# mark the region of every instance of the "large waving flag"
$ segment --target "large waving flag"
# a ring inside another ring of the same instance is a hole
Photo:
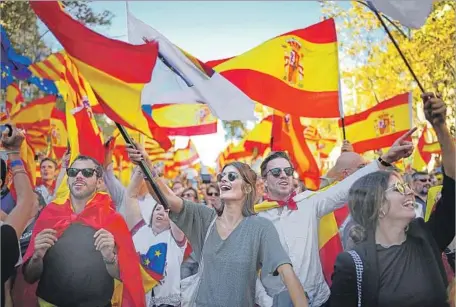
[[[405,1],[397,0],[369,0],[370,4],[375,8],[385,14],[397,20],[403,25],[407,27],[415,28],[419,28],[423,26],[432,10],[433,3],[441,0],[409,0]]]
[[[273,118],[273,114],[261,120],[248,134],[246,135],[244,146],[245,150],[256,154],[262,156],[266,150],[266,149],[270,147],[271,143],[272,124]]]
[[[11,83],[6,89],[6,112],[9,117],[13,116],[16,113],[20,110],[24,101],[21,91],[17,83]]]
[[[354,152],[361,153],[371,150],[375,150],[391,146],[397,138],[398,138],[411,128],[411,117],[410,94],[405,93],[379,103],[373,107],[360,113],[345,117],[344,121],[346,136],[353,146]]]
[[[312,190],[316,190],[319,188],[320,178],[319,180],[320,173],[317,163],[310,150],[304,137],[304,127],[301,123],[299,117],[286,115],[278,111],[274,113],[272,132],[272,151],[287,151],[299,175],[300,179],[304,181],[306,187]]]
[[[68,146],[68,136],[66,128],[66,122],[65,113],[58,109],[54,108],[51,115],[51,131],[50,135],[51,139],[51,156],[57,160],[61,159],[66,151]]]
[[[159,103],[205,103],[217,117],[223,120],[254,120],[254,110],[255,106],[252,100],[227,80],[197,59],[172,44],[169,40],[154,29],[141,21],[128,12],[127,16],[129,41],[134,44],[143,44],[148,41],[154,41],[158,43],[158,50],[161,61],[158,61],[152,75],[154,82],[150,83],[143,89],[142,104],[147,106]]]
[[[243,54],[229,59],[207,62],[211,66],[255,101],[291,115],[316,118],[340,118],[339,107],[339,93],[338,51],[336,31],[333,19],[329,19],[304,29],[300,29],[283,34],[271,39]]]

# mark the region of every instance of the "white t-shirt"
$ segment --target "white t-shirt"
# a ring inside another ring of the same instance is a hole
[[[160,257],[165,257],[164,264],[163,278],[153,290],[146,293],[146,306],[150,307],[156,305],[166,304],[174,306],[180,306],[181,298],[180,283],[181,279],[180,273],[180,269],[184,256],[186,245],[179,247],[173,237],[170,230],[166,230],[155,236],[150,226],[144,223],[133,235],[133,240],[136,251],[140,254],[142,266],[145,265],[142,259],[153,259],[159,264],[153,267],[158,268],[162,267],[160,264],[163,259],[160,262]]]

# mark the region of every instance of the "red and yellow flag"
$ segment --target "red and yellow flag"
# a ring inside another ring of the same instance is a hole
[[[272,133],[272,151],[287,151],[299,175],[300,179],[304,181],[306,187],[312,190],[318,190],[320,181],[318,165],[309,148],[304,137],[304,128],[300,121],[299,117],[287,115],[279,112],[275,112],[273,120]]]
[[[340,117],[339,108],[339,94],[338,49],[335,25],[333,19],[329,19],[304,29],[294,30],[271,39],[241,55],[228,59],[213,61],[207,63],[251,98],[256,101],[285,113],[303,117],[336,118]]]
[[[24,101],[21,91],[19,87],[16,83],[11,83],[6,89],[6,112],[9,117],[13,116],[16,113],[20,110]]]
[[[142,45],[133,45],[120,41],[107,38],[89,29],[66,13],[57,1],[31,1],[30,5],[39,17],[60,42],[77,68],[90,84],[97,96],[98,100],[106,115],[119,124],[140,131],[147,136],[152,137],[148,121],[144,115],[141,106],[142,88],[151,81],[152,74],[158,54],[158,48],[156,43],[146,43]]]
[[[405,93],[384,101],[369,109],[360,113],[345,117],[344,121],[346,137],[351,143],[355,152],[362,153],[367,151],[390,147],[394,142],[398,138],[411,128],[411,119],[410,114],[411,110],[409,102],[409,93]],[[341,127],[341,122],[338,123]]]
[[[187,145],[186,147],[182,149],[178,149],[174,152],[173,163],[169,168],[170,169],[176,169],[189,167],[196,162],[199,158],[198,152],[197,152],[196,148],[191,140],[189,140]]]
[[[265,118],[252,129],[245,138],[244,149],[252,153],[256,151],[258,155],[262,156],[267,148],[269,148],[271,144],[271,140],[272,126],[273,114]]]
[[[414,152],[413,157],[412,168],[418,171],[425,171],[432,157],[432,153],[423,150],[426,145],[426,136],[428,129],[426,124],[418,141],[418,142],[416,150]]]
[[[51,116],[51,131],[50,135],[51,139],[51,154],[54,159],[59,160],[62,158],[67,149],[68,145],[68,136],[66,128],[66,122],[65,113],[56,108],[53,108]]]
[[[217,132],[217,119],[211,112],[208,106],[203,104],[170,104],[162,105],[158,104],[151,107],[152,117],[161,130],[168,135],[173,136],[189,136],[210,134]],[[144,107],[143,105],[143,110],[147,113]]]

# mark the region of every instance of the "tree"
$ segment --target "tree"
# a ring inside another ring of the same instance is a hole
[[[38,19],[27,1],[5,1],[0,3],[0,8],[2,12],[0,22],[5,29],[14,48],[21,54],[28,56],[33,61],[39,60],[48,56],[51,52],[50,48],[44,43],[43,38],[48,32],[47,30],[41,33],[37,21]],[[111,20],[113,16],[110,11],[94,12],[90,7],[87,1],[63,1],[67,11],[77,19],[89,26],[106,26],[111,24]]]
[[[363,5],[355,1],[349,10],[342,9],[335,1],[323,1],[322,10],[327,18],[334,17],[338,25],[339,48],[341,63],[341,79],[349,91],[344,97],[344,108],[347,115],[367,109],[379,102],[401,93],[409,91],[413,91],[414,122],[425,122],[422,113],[421,92],[418,87],[393,44],[384,31],[375,15]],[[387,23],[389,28],[422,84],[427,91],[433,91],[441,94],[448,107],[449,112],[448,120],[454,133],[454,122],[456,115],[454,104],[456,96],[456,68],[455,53],[456,47],[455,2],[450,0],[434,3],[434,9],[424,26],[420,29],[409,31],[398,24]]]

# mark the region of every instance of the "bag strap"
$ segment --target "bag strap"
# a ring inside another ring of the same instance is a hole
[[[218,216],[216,216],[211,223],[208,228],[203,244],[201,252],[201,258],[199,263],[198,272],[195,274],[198,274],[198,279],[197,284],[194,291],[192,295],[190,306],[194,306],[194,304],[199,287],[201,282],[201,278],[203,270],[204,265],[203,258],[204,250],[206,243],[207,240],[214,227],[217,217]]]
[[[356,271],[357,285],[357,307],[361,307],[362,305],[362,288],[363,270],[364,272],[363,263],[361,259],[361,258],[357,252],[353,250],[348,251],[354,262]]]

